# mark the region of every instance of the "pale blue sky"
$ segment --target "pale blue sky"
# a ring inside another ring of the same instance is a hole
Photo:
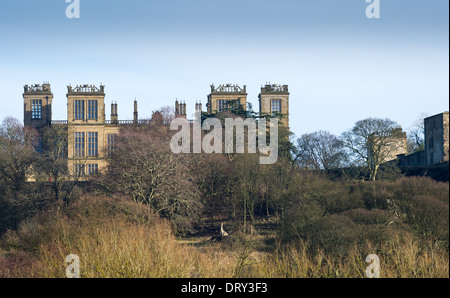
[[[67,19],[65,13],[67,5],[64,0],[17,0],[2,2],[0,8],[0,103],[0,120],[9,115],[23,120],[22,94],[24,85],[46,82],[51,82],[54,95],[53,119],[67,120],[66,85],[88,84],[106,84],[106,114],[109,119],[111,101],[118,101],[120,119],[132,119],[133,101],[138,98],[140,117],[150,117],[152,111],[166,105],[173,105],[176,98],[187,101],[188,111],[192,112],[196,101],[201,100],[205,106],[210,84],[233,83],[248,86],[249,100],[257,111],[260,87],[267,82],[290,85],[291,128],[297,136],[322,129],[338,134],[352,127],[356,121],[369,117],[391,118],[407,129],[422,111],[431,115],[449,110],[449,2],[445,0],[381,0],[381,19],[366,19],[365,10],[368,4],[363,0],[226,0],[129,0],[125,1],[81,0],[81,19]]]

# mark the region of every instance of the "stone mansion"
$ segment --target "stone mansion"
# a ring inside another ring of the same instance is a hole
[[[95,175],[107,168],[109,155],[112,150],[121,127],[125,125],[149,124],[151,120],[143,120],[138,118],[138,102],[134,101],[134,111],[133,120],[119,120],[117,103],[111,103],[110,120],[106,120],[105,91],[105,86],[81,85],[75,87],[67,86],[67,120],[52,120],[52,110],[53,94],[49,83],[25,85],[23,94],[24,106],[24,125],[39,130],[54,125],[66,125],[68,134],[67,154],[69,175],[86,176]],[[261,88],[259,96],[259,110],[261,115],[274,115],[281,116],[280,124],[289,127],[289,93],[287,85],[267,84]],[[217,87],[212,84],[211,92],[207,97],[207,113],[217,113],[225,110],[238,103],[243,109],[247,109],[247,91],[245,86],[226,84]],[[186,104],[177,100],[175,104],[175,117],[186,117]],[[197,102],[195,108],[196,112],[202,111],[202,104]]]

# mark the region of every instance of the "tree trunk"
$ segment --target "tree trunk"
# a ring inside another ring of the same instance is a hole
[[[246,224],[247,210],[246,199],[244,198],[243,214],[244,218],[243,219],[243,232],[246,233]]]
[[[372,181],[376,181],[376,178],[379,167],[379,165],[375,165],[372,171],[371,170],[371,175],[370,180]]]
[[[269,184],[267,184],[266,202],[266,212],[268,218],[270,216],[269,209]]]

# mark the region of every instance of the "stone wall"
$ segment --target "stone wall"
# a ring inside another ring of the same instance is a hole
[[[415,167],[422,166],[424,165],[425,155],[425,151],[421,151],[406,155],[399,155],[398,158],[398,166],[403,167]]]
[[[443,115],[443,161],[445,162],[449,162],[449,117],[449,112],[445,112]]]
[[[445,162],[449,162],[449,117],[448,112],[447,112],[429,117],[424,120],[425,124],[425,165],[434,165]]]

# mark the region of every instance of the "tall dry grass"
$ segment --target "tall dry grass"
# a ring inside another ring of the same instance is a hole
[[[101,198],[88,196],[67,210],[50,212],[39,219],[35,219],[24,223],[17,233],[11,233],[5,237],[4,241],[9,249],[8,255],[0,253],[0,265],[5,264],[0,270],[0,277],[23,277],[64,278],[66,268],[65,257],[71,254],[79,255],[81,278],[191,278],[232,276],[233,268],[231,258],[215,244],[200,251],[192,246],[179,243],[173,233],[170,223],[157,217],[147,208],[120,198]],[[12,257],[18,253],[23,253],[33,259],[32,266],[13,266]]]
[[[171,231],[170,225],[163,221],[157,222],[151,227],[135,225],[118,220],[82,232],[75,242],[67,238],[59,239],[49,245],[42,245],[40,250],[41,260],[41,277],[65,277],[65,269],[67,265],[62,262],[68,254],[77,254],[80,258],[80,264],[81,276],[87,278],[182,278],[203,277],[218,277],[227,275],[226,255],[222,253],[220,249],[211,248],[202,253],[192,247],[186,247],[177,242]],[[70,229],[70,226],[66,226],[62,229]]]
[[[343,258],[332,258],[320,250],[312,252],[307,242],[298,242],[287,245],[279,245],[271,252],[260,252],[248,245],[229,245],[208,242],[199,247],[179,241],[172,232],[171,224],[157,217],[144,207],[119,198],[107,198],[87,197],[63,212],[59,211],[48,213],[42,218],[27,222],[15,233],[10,234],[4,239],[3,247],[9,251],[0,252],[0,277],[39,277],[64,278],[67,265],[64,260],[68,254],[75,254],[79,256],[81,277],[86,278],[230,278],[237,277],[276,278],[312,278],[321,277],[364,278],[366,266],[365,257],[369,254],[377,254],[381,262],[381,277],[420,278],[449,277],[449,258],[446,250],[426,242],[420,243],[413,236],[406,234],[397,236],[377,247],[369,243],[364,246],[353,246]],[[253,236],[248,236],[243,242],[251,243]]]
[[[449,278],[449,256],[446,250],[428,243],[422,248],[410,234],[399,236],[394,236],[392,241],[382,244],[381,249],[376,249],[370,242],[363,247],[353,246],[346,257],[340,260],[326,255],[320,249],[311,254],[307,243],[300,241],[295,245],[279,248],[276,253],[269,256],[259,263],[254,270],[258,272],[258,276],[269,278],[366,278],[366,268],[370,265],[364,261],[369,254],[376,254],[380,260],[380,277],[385,278]]]
[[[82,277],[91,278],[102,278],[106,277],[125,278],[145,277],[156,278],[229,278],[237,277],[278,278],[364,278],[367,265],[364,258],[369,254],[376,253],[380,258],[381,277],[392,278],[449,278],[449,260],[446,252],[436,247],[420,248],[413,240],[412,236],[396,237],[394,241],[384,245],[382,251],[371,250],[372,245],[368,244],[366,248],[353,247],[345,259],[337,260],[326,255],[320,250],[313,254],[309,253],[308,244],[300,242],[296,245],[290,245],[286,247],[279,247],[274,253],[264,254],[244,249],[230,251],[222,249],[220,245],[211,245],[202,250],[179,243],[173,236],[169,224],[162,222],[150,229],[118,222],[85,233],[75,243],[62,241],[41,248],[41,269],[37,275],[44,277],[64,277],[66,265],[63,261],[68,254],[74,253],[80,256]]]

